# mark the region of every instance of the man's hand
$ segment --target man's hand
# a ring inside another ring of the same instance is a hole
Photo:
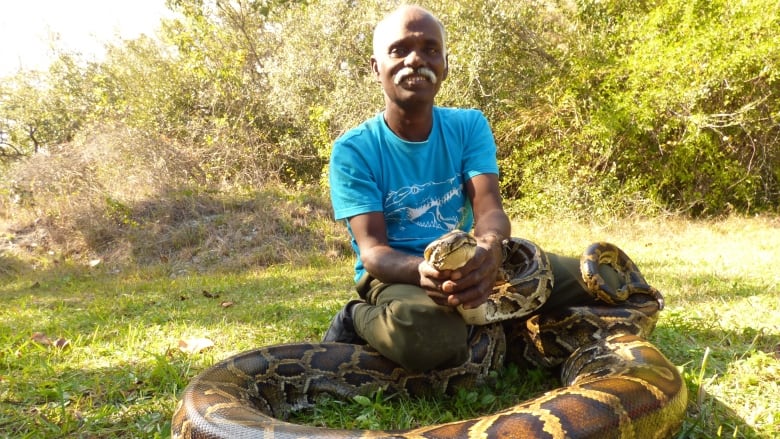
[[[444,292],[443,287],[444,283],[450,280],[453,271],[449,270],[440,271],[429,264],[427,260],[422,259],[418,266],[419,278],[419,285],[425,290],[430,298],[439,305],[446,306],[451,305],[448,301],[450,294]]]
[[[457,270],[437,271],[426,262],[422,262],[419,267],[421,282],[421,286],[428,291],[428,295],[436,302],[442,305],[457,306],[462,304],[466,308],[473,308],[478,306],[486,300],[492,292],[503,257],[502,245],[495,235],[490,235],[482,239],[478,238],[478,245],[473,258],[464,266]]]

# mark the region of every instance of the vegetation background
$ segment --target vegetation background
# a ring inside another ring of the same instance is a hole
[[[105,282],[126,284],[106,294],[111,300],[165,287],[190,298],[192,284],[149,288],[137,278],[175,279],[190,277],[218,289],[241,280],[241,273],[262,268],[288,270],[307,280],[304,290],[322,286],[308,267],[338,266],[348,280],[350,251],[343,228],[331,221],[324,175],[332,141],[341,133],[383,108],[381,94],[368,69],[373,25],[398,2],[326,0],[168,0],[178,18],[162,21],[158,39],[144,37],[110,46],[103,62],[84,62],[78,54],[62,52],[47,72],[25,71],[0,80],[0,279],[11,310],[4,320],[0,397],[56,420],[24,436],[82,432],[83,419],[66,407],[88,397],[108,406],[135,406],[119,388],[97,396],[51,382],[43,393],[28,382],[51,370],[51,351],[44,356],[49,369],[24,366],[19,354],[35,348],[29,336],[41,309],[69,312],[70,300],[106,290]],[[525,225],[515,231],[532,234],[532,222],[575,228],[569,221],[634,224],[648,217],[665,223],[671,216],[694,223],[733,216],[759,219],[727,225],[771,231],[749,242],[773,243],[780,204],[780,4],[777,0],[600,0],[510,0],[430,1],[418,2],[436,12],[447,26],[450,72],[438,104],[481,108],[490,120],[499,148],[502,190],[511,216]],[[752,369],[760,382],[777,375],[778,316],[734,336],[750,338],[733,355],[747,357],[747,351],[770,352]],[[127,380],[135,398],[148,382],[175,384],[153,388],[175,399],[176,387],[203,365],[161,355],[154,358],[152,380]],[[325,310],[290,339],[313,338],[345,296],[326,298]],[[777,434],[777,405],[760,410],[745,405],[738,412],[768,413],[747,424],[760,424],[754,435]],[[76,320],[63,324],[48,323],[48,332],[67,327],[74,340],[100,338]],[[777,278],[771,268],[757,269],[771,280],[744,288],[777,296]],[[0,428],[21,422],[14,403],[3,409]],[[130,346],[144,336],[126,327],[113,342]],[[725,296],[743,287],[742,279],[726,282],[709,292]],[[721,437],[723,424],[699,431],[700,437]],[[125,303],[132,317],[154,302]],[[149,413],[152,436],[166,425]],[[692,316],[676,314],[679,328],[690,328]],[[161,316],[153,314],[131,322],[142,326]],[[701,376],[688,379],[692,388],[700,390]],[[700,392],[697,419],[706,419]],[[776,313],[776,301],[762,306]],[[716,311],[693,320],[718,317]],[[672,291],[690,287],[670,284]]]

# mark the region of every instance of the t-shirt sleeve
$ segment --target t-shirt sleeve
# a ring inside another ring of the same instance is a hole
[[[495,174],[499,173],[496,156],[497,149],[493,134],[491,130],[488,122],[484,115],[479,110],[472,110],[470,113],[469,123],[466,124],[465,141],[463,160],[463,173],[466,179],[470,179],[477,175],[490,173]]]
[[[372,212],[381,212],[383,208],[381,193],[367,161],[366,151],[360,149],[348,139],[335,141],[332,152],[329,169],[329,181],[332,205],[334,210],[334,216],[336,220],[346,219],[356,215]]]

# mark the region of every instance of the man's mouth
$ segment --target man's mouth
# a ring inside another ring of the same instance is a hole
[[[410,67],[404,67],[395,74],[394,79],[394,83],[399,86],[403,81],[412,79],[416,77],[420,77],[426,80],[435,85],[437,83],[437,79],[435,73],[430,69],[426,67],[421,67],[416,70]]]

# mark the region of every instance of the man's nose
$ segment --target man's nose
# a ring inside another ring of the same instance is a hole
[[[404,64],[407,66],[414,67],[421,66],[424,62],[422,57],[419,54],[419,50],[411,50],[407,55],[404,60]]]

